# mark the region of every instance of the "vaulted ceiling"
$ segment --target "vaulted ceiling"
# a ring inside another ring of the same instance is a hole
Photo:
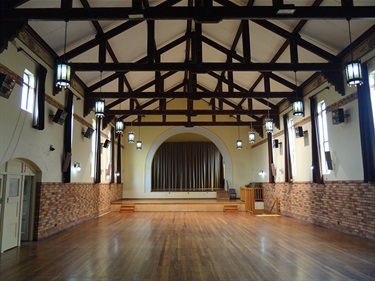
[[[375,1],[331,0],[305,0],[293,1],[271,0],[240,1],[218,0],[189,0],[185,1],[171,0],[158,1],[148,0],[14,0],[2,1],[1,14],[4,21],[28,20],[28,25],[54,52],[57,60],[63,58],[69,61],[76,78],[85,86],[85,115],[90,111],[96,99],[105,99],[106,107],[105,113],[107,123],[114,118],[123,118],[126,124],[141,125],[178,125],[182,126],[213,125],[251,125],[260,132],[264,116],[278,116],[279,105],[287,99],[291,101],[302,94],[302,87],[322,72],[328,79],[333,77],[338,90],[343,89],[342,65],[345,56],[375,33]],[[67,27],[67,46],[64,54],[64,41],[65,27]],[[173,107],[177,99],[182,99],[184,106]],[[350,45],[348,18],[350,22],[352,42]],[[231,116],[224,120],[221,116]]]

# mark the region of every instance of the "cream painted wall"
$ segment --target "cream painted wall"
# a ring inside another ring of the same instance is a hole
[[[1,166],[10,160],[19,158],[26,159],[36,165],[41,172],[42,177],[41,182],[61,182],[62,178],[63,147],[64,127],[52,122],[49,115],[54,115],[57,109],[53,106],[46,102],[45,105],[45,130],[37,130],[32,127],[32,114],[20,109],[21,99],[21,87],[16,85],[9,99],[0,97],[0,165]],[[82,134],[87,128],[86,126],[74,119],[73,124],[73,139],[71,165],[71,182],[93,182],[93,178],[90,175],[90,154],[91,140],[84,138]],[[22,52],[18,52],[15,44],[28,52],[29,55],[33,53],[17,39],[13,43],[9,43],[7,50],[0,54],[0,63],[21,77],[25,69],[35,74],[36,72],[36,62]],[[47,69],[46,86],[46,94],[59,103],[65,106],[65,92],[61,92],[53,97],[52,93],[54,82],[53,69],[36,56],[32,57]],[[106,170],[108,163],[107,157],[111,150],[107,149],[102,149],[102,182],[110,182],[106,175]],[[74,113],[83,118],[83,99],[78,100],[75,96],[74,99]],[[92,111],[84,120],[91,124],[95,117]],[[76,171],[72,166],[78,161],[81,165],[81,172]],[[108,136],[109,127],[101,132]],[[101,144],[105,141],[106,137],[101,136]],[[50,151],[50,144],[54,147],[56,151]]]

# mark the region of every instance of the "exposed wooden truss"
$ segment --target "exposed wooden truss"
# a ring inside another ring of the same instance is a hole
[[[11,0],[0,8],[0,23],[30,20],[91,21],[97,34],[94,38],[85,42],[64,54],[64,58],[76,62],[70,64],[74,73],[79,76],[80,72],[106,72],[112,73],[98,82],[85,87],[85,114],[89,113],[96,99],[107,99],[105,125],[114,117],[123,118],[138,116],[138,125],[145,126],[204,126],[250,125],[240,120],[242,115],[249,116],[253,121],[254,128],[260,132],[264,117],[268,115],[274,116],[278,114],[278,104],[271,104],[268,99],[272,98],[293,100],[302,96],[302,88],[280,76],[275,72],[311,72],[311,77],[321,72],[339,89],[343,88],[344,82],[341,74],[342,66],[342,55],[335,55],[301,37],[299,33],[308,20],[366,19],[375,20],[375,7],[353,6],[353,0],[342,0],[339,6],[320,6],[323,0],[316,0],[310,7],[285,5],[282,0],[273,0],[271,6],[254,6],[254,1],[249,1],[243,7],[229,0],[187,0],[166,0],[155,6],[151,6],[147,0],[132,0],[130,7],[92,8],[89,0],[80,0],[82,8],[73,7],[73,0],[61,0],[61,8],[42,8],[38,9],[14,8],[28,0]],[[111,39],[137,26],[143,22],[147,23],[147,51],[143,57],[134,62],[126,62],[120,61],[110,42]],[[252,57],[250,21],[264,29],[286,39],[270,61],[253,61]],[[202,32],[204,24],[213,24],[226,20],[238,20],[239,24],[238,29],[230,48],[207,36]],[[186,32],[163,46],[157,46],[155,39],[155,22],[165,20],[186,20]],[[154,72],[154,79],[136,88],[128,81],[127,74],[134,72]],[[185,47],[185,58],[183,62],[164,62],[161,55],[183,44]],[[235,82],[234,76],[238,72],[259,72],[258,77],[250,87],[246,88]],[[209,46],[227,57],[226,62],[205,62],[203,46]],[[269,21],[273,19],[300,19],[295,29],[291,32]],[[97,62],[80,62],[75,59],[92,48],[99,48]],[[316,63],[305,63],[300,61],[298,49],[303,49],[317,56],[324,62]],[[172,110],[167,108],[167,99],[186,99],[186,109]],[[99,20],[121,20],[125,22],[109,30],[103,31]],[[165,80],[182,72],[183,80],[171,88],[165,89]],[[208,89],[198,81],[202,74],[216,81],[216,89]],[[194,108],[194,100],[207,99],[212,110],[198,110]],[[141,117],[147,115],[162,115],[162,122],[144,122]],[[199,115],[212,115],[212,122],[193,122],[193,117]],[[290,51],[290,61],[286,63],[276,62],[288,47]],[[186,122],[168,121],[168,115],[186,115]],[[117,82],[117,91],[101,91],[101,87],[113,82]],[[233,117],[234,122],[217,122],[216,115],[229,115]],[[272,91],[271,82],[276,82],[290,90],[280,91]],[[253,110],[254,99],[266,106],[266,110]],[[114,108],[129,99],[129,109],[118,110]],[[282,9],[294,9],[293,13],[288,14],[282,13]],[[236,53],[237,44],[242,44],[242,53]],[[369,35],[375,32],[375,25],[366,33]],[[263,91],[254,90],[263,82]],[[186,6],[173,6],[185,2]],[[224,106],[230,107],[230,110],[223,110]],[[154,110],[145,109],[153,105]],[[234,103],[233,99],[242,99]],[[354,41],[353,45],[360,44]]]

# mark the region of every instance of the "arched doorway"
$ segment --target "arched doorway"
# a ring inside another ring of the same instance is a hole
[[[180,128],[175,128],[167,132],[161,136],[155,141],[150,150],[147,156],[146,163],[146,181],[145,192],[151,192],[151,173],[152,161],[155,154],[160,145],[168,139],[173,136],[180,134],[192,133],[196,134],[201,135],[208,139],[213,143],[214,143],[219,150],[223,158],[225,164],[224,179],[230,182],[231,180],[231,162],[228,151],[225,146],[218,137],[211,132],[201,128],[195,128],[197,127],[190,128],[178,127]]]
[[[2,252],[21,245],[21,241],[33,241],[34,217],[36,190],[36,183],[40,176],[40,171],[34,163],[24,159],[15,159],[7,162],[0,167],[0,195],[1,199],[0,216],[1,223],[0,234],[0,248]]]

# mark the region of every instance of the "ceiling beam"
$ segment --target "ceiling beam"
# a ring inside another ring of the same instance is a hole
[[[72,70],[76,72],[83,71],[114,71],[118,72],[133,71],[189,71],[197,73],[206,73],[210,71],[258,71],[262,72],[283,71],[339,71],[343,68],[340,63],[300,63],[295,65],[288,63],[211,63],[191,63],[169,62],[164,63],[150,63],[146,64],[134,63],[108,63],[104,64],[94,63],[70,63]]]
[[[142,10],[131,8],[121,7],[99,8],[84,9],[80,8],[68,8],[64,9],[58,8],[43,8],[33,9],[29,8],[7,9],[0,9],[0,21],[35,20],[65,20],[72,21],[95,20],[127,20],[132,19],[136,21],[145,20],[186,20],[191,19],[200,22],[218,22],[222,20],[269,19],[291,19],[330,20],[345,19],[349,18],[354,19],[375,19],[375,6],[369,6],[340,7],[334,6],[315,7],[309,6],[295,6],[295,13],[286,15],[284,14],[278,14],[279,8],[270,6],[256,6],[250,7],[246,6],[216,7],[201,8],[191,7],[150,7]]]
[[[85,99],[96,99],[101,98],[116,99],[120,99],[139,98],[144,99],[153,98],[158,99],[181,98],[192,98],[196,99],[209,98],[274,98],[292,98],[297,96],[295,92],[282,91],[274,92],[230,92],[197,92],[193,93],[189,92],[172,92],[168,91],[164,92],[147,92],[133,91],[131,92],[98,92],[86,93]]]
[[[105,111],[105,115],[184,115],[188,116],[209,115],[244,115],[255,114],[262,115],[267,114],[271,115],[278,116],[279,112],[274,110],[275,111],[263,110],[217,110],[219,109],[213,110],[196,110],[187,108],[189,109],[183,110],[168,110],[164,109],[156,110],[146,110],[142,109],[138,110],[137,109],[133,110],[113,110]]]
[[[202,122],[196,121],[189,122],[185,121],[176,121],[156,122],[158,121],[152,122],[147,122],[143,121],[141,122],[124,122],[125,126],[131,126],[135,127],[142,126],[183,126],[187,127],[204,126],[245,126],[249,127],[250,126],[250,122],[249,121],[245,122],[236,122],[238,121],[230,122],[225,122],[219,121],[221,122],[203,121]],[[262,124],[261,124],[257,122],[255,124],[253,121],[253,128],[258,131],[258,130],[262,129]]]

